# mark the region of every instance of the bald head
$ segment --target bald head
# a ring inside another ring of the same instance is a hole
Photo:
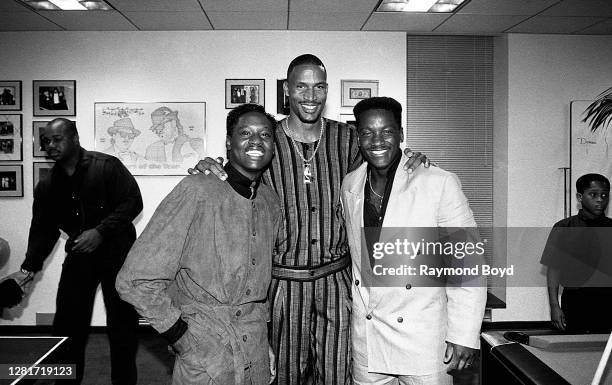
[[[77,128],[75,122],[65,118],[57,118],[50,121],[47,125],[47,127],[54,127],[63,130],[65,134],[71,137],[78,137],[78,133]]]

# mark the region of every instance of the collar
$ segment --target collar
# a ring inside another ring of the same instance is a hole
[[[587,223],[593,225],[600,225],[604,226],[608,223],[609,223],[610,219],[603,214],[602,215],[595,218],[591,218],[589,217],[585,214],[583,209],[580,209],[577,215],[578,217]]]
[[[230,162],[229,162],[223,167],[228,176],[227,181],[234,190],[240,195],[248,199],[254,199],[261,180],[261,177],[256,178],[255,180],[251,180],[242,174],[232,166]]]

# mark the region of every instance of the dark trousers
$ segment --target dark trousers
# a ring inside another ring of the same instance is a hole
[[[561,306],[566,318],[567,331],[574,333],[610,333],[612,330],[612,322],[608,314],[608,305],[612,298],[612,288],[602,287],[586,287],[584,288],[564,288],[561,299]]]
[[[121,300],[115,289],[115,279],[125,257],[125,252],[122,258],[97,251],[91,254],[68,254],[64,262],[58,289],[53,330],[54,335],[70,337],[58,358],[62,362],[76,364],[76,380],[56,382],[64,384],[80,384],[83,377],[86,346],[97,287],[101,284],[107,317],[107,329],[110,346],[112,385],[136,385],[136,361],[138,316],[132,306]]]

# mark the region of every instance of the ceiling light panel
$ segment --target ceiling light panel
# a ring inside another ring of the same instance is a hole
[[[451,13],[460,5],[466,1],[464,0],[383,0],[376,11],[381,12],[416,12],[445,13]]]
[[[102,0],[20,0],[35,10],[45,11],[46,10],[51,10],[55,11],[62,10],[95,11],[113,11],[112,7]]]

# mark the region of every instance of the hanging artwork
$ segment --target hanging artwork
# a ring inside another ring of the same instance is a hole
[[[205,124],[206,118],[204,102],[168,102],[146,103],[105,103],[95,103],[95,150],[113,155],[120,159],[133,175],[186,175],[189,168],[205,156]]]

